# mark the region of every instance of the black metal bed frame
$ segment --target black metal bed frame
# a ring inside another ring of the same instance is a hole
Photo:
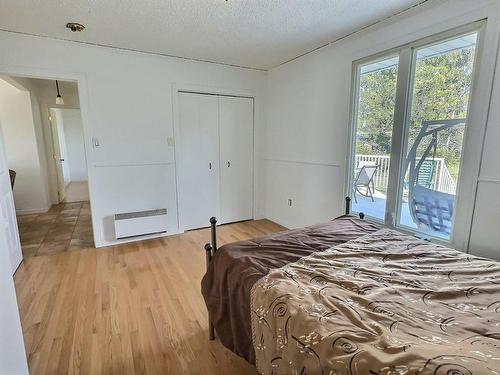
[[[212,259],[217,250],[217,245],[216,226],[217,220],[214,216],[210,218],[211,236],[211,242],[205,244],[204,248],[206,253],[206,264],[207,270]],[[215,332],[213,324],[209,312],[208,314],[208,320],[209,328],[208,332],[209,336],[209,340],[215,340]],[[351,213],[351,198],[346,196],[345,201],[345,214],[348,215]],[[364,219],[365,215],[364,213],[359,213],[360,219]]]

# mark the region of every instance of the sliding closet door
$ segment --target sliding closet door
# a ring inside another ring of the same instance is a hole
[[[253,99],[236,97],[221,97],[219,99],[220,154],[221,172],[221,222],[224,223],[252,219],[253,215]]]
[[[218,96],[186,93],[179,93],[179,102],[180,114],[179,133],[176,138],[176,146],[178,150],[177,171],[179,178],[178,194],[179,198],[179,216],[181,228],[188,230],[208,226],[210,217],[219,215],[219,155],[218,112]]]

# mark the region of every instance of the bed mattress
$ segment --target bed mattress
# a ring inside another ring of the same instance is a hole
[[[500,375],[500,263],[487,259],[476,257],[412,237],[393,230],[382,229],[377,231],[271,271],[254,285],[251,296],[253,340],[256,356],[256,367],[262,375],[306,374],[348,374],[469,375]]]
[[[250,295],[253,285],[270,272],[319,251],[323,251],[332,247],[374,232],[380,229],[379,225],[365,221],[353,216],[346,215],[325,223],[304,228],[281,232],[255,239],[228,244],[220,247],[214,255],[206,273],[202,280],[202,292],[217,335],[223,345],[250,362],[255,364],[255,354],[252,343],[252,335],[250,319]]]

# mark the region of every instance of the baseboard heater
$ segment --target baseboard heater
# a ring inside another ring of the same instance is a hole
[[[147,235],[165,233],[167,232],[167,209],[158,209],[145,211],[114,214],[115,234],[117,239],[123,239],[140,236]]]

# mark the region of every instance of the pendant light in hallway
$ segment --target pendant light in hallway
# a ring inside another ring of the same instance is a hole
[[[56,86],[57,92],[56,101],[55,101],[57,105],[64,105],[64,101],[61,95],[60,94],[58,81],[56,79]]]

